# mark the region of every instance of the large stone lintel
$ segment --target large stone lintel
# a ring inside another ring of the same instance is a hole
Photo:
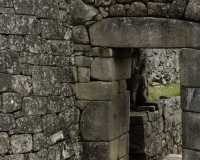
[[[199,38],[200,36],[200,24],[192,22],[179,20],[170,19],[154,18],[149,18],[132,17],[130,18],[110,18],[102,20],[90,27],[89,31],[91,40],[91,44],[94,46],[110,47],[137,48],[195,48],[200,48]]]

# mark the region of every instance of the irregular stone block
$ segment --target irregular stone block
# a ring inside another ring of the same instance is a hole
[[[40,65],[47,66],[55,66],[57,62],[58,63],[61,63],[61,60],[60,59],[56,59],[53,55],[46,54],[42,54],[41,56],[40,54]],[[60,60],[60,62],[56,61],[59,60]]]
[[[11,75],[7,74],[0,73],[0,92],[3,92],[8,90],[11,86],[11,79],[12,79]]]
[[[168,12],[170,18],[174,18],[178,19],[179,18],[183,18],[184,16],[187,5],[187,2],[185,1],[179,0],[175,0],[177,1],[173,1],[170,5]],[[186,13],[187,15],[187,10]]]
[[[193,21],[198,21],[200,20],[199,16],[200,16],[199,12],[200,10],[199,5],[200,7],[200,2],[197,0],[193,0],[189,1],[189,2],[185,11],[185,18]]]
[[[58,4],[58,0],[36,0],[35,3],[36,9],[35,14],[37,17],[38,18],[45,18],[58,19],[58,15],[59,9]]]
[[[48,156],[48,152],[47,149],[44,149],[39,151],[35,154],[42,160],[47,160]]]
[[[72,40],[75,42],[73,43],[83,44],[87,44],[89,43],[89,39],[88,32],[85,26],[83,25],[79,25],[81,26],[77,26],[73,27],[72,32]]]
[[[181,67],[180,73],[180,77],[181,81],[180,82],[181,86],[188,87],[200,87],[200,83],[199,78],[200,78],[199,69],[199,65],[198,61],[200,60],[200,52],[199,50],[191,49],[182,49],[179,57],[180,61],[180,69]]]
[[[48,45],[48,54],[59,55],[69,56],[73,53],[74,49],[73,44],[69,41],[53,40],[49,40],[47,41]]]
[[[31,34],[36,35],[40,34],[41,30],[40,21],[35,18],[37,17],[31,16],[20,15],[10,14],[1,14],[0,17],[1,24],[0,25],[0,33],[5,34],[13,34],[24,35]]]
[[[8,37],[3,35],[0,35],[0,50],[3,50],[7,48],[8,44]]]
[[[182,138],[183,144],[183,148],[187,148],[193,150],[200,150],[200,144],[198,143],[200,138],[199,139],[200,130],[199,132],[200,122],[200,113],[188,112],[183,112],[182,115],[183,115],[183,119],[182,123],[184,124],[183,127],[183,133]]]
[[[76,44],[74,46],[74,50],[77,51],[89,51],[91,47],[90,45]]]
[[[31,76],[32,74],[32,65],[27,64],[24,64],[21,66],[22,74],[25,75]]]
[[[26,116],[28,117],[23,117],[16,120],[17,128],[18,126],[18,131],[21,133],[37,133],[41,131],[42,131],[42,120],[40,116]]]
[[[21,63],[30,64],[35,64],[33,65],[39,64],[39,55],[27,52],[22,52],[24,53],[20,53],[21,61]]]
[[[92,101],[82,113],[81,118],[80,124],[82,139],[85,141],[110,141],[128,132],[129,128],[129,92],[127,92],[117,96],[115,100],[111,101]]]
[[[7,134],[8,133],[1,132],[0,135],[0,154],[4,154],[8,152],[9,148],[9,138]]]
[[[27,14],[34,15],[36,7],[35,4],[36,1],[34,0],[29,1],[25,0],[13,0],[15,12],[18,14]]]
[[[21,109],[21,104],[22,98],[20,94],[18,93],[3,93],[2,100],[3,100],[2,103],[3,104],[2,108],[2,112],[5,113],[13,112]]]
[[[160,3],[148,2],[147,7],[148,5],[148,14],[149,16],[160,17],[166,17],[167,11],[167,4],[165,3]]]
[[[46,97],[25,97],[24,99],[23,97],[22,106],[22,110],[25,116],[26,115],[45,115],[47,111],[48,106],[48,102]]]
[[[25,37],[26,47],[27,51],[31,52],[32,53],[37,53],[35,54],[39,53],[41,54],[46,52],[46,42],[44,38],[43,40],[40,36],[28,35],[26,36]]]
[[[119,156],[117,157],[122,158],[129,154],[129,134],[126,134],[122,136],[119,138],[119,150],[118,153],[119,151]]]
[[[91,81],[90,80],[90,68],[85,68],[79,67],[78,70],[78,81],[82,83],[87,82]]]
[[[11,0],[1,0],[0,2],[0,6],[5,7],[13,7],[13,1]]]
[[[14,14],[15,12],[13,8],[6,8],[0,7],[0,13],[5,14]]]
[[[12,114],[1,114],[0,112],[0,123],[1,121],[0,126],[0,131],[7,131],[15,127],[15,120]]]
[[[131,78],[131,59],[129,58],[95,58],[91,66],[91,77],[100,80],[111,81],[128,79]]]
[[[116,160],[118,157],[118,151],[119,139],[116,139],[116,140],[109,142],[84,142],[82,143],[83,147],[82,160],[88,160],[88,157],[92,158],[90,159],[109,160]]]
[[[194,152],[194,150],[184,149],[183,149],[182,153],[183,151],[182,155],[183,154],[182,158],[186,160],[190,160],[190,159],[192,160],[195,159],[193,160],[198,159],[200,158],[200,152],[195,150]]]
[[[63,159],[66,159],[73,156],[75,153],[75,149],[74,145],[71,140],[68,140],[62,143],[61,144],[62,155]]]
[[[10,138],[11,144],[11,149],[13,153],[24,153],[32,151],[32,145],[33,147],[32,140],[32,136],[29,134],[22,134],[20,135],[15,135]]]
[[[66,96],[69,97],[74,95],[75,93],[75,89],[74,84],[68,83],[62,83],[61,94],[62,96]]]
[[[148,122],[148,118],[147,113],[143,112],[131,112],[130,115],[130,124],[141,124],[142,125],[147,123]]]
[[[89,28],[90,41],[92,46],[127,48],[175,48],[200,48],[200,44],[197,43],[200,35],[199,31],[200,27],[200,24],[186,21],[175,20],[171,19],[165,19],[146,17],[147,18],[132,17],[126,18],[111,18],[105,19],[96,23]]]
[[[11,74],[20,74],[21,70],[21,66],[20,59],[18,53],[15,53],[11,51],[3,50],[4,51],[0,51],[0,72],[3,72]]]
[[[58,116],[55,115],[57,114],[48,114],[42,117],[42,121],[43,125],[42,124],[43,133],[45,136],[49,136],[55,133],[60,130],[59,120]]]
[[[60,23],[56,20],[48,19],[43,19],[41,20],[42,36],[43,38],[48,39],[57,40],[64,39],[64,34],[65,36],[66,28],[62,25],[64,24]]]
[[[26,160],[40,160],[38,156],[32,153],[27,154],[25,156]]]
[[[111,100],[116,98],[118,94],[118,83],[114,81],[115,82],[107,82],[95,81],[97,82],[81,83],[76,83],[75,85],[76,93],[76,97],[77,99],[86,100]],[[99,92],[96,92],[97,91]]]
[[[22,52],[23,51],[25,47],[24,38],[22,36],[10,35],[9,36],[9,40],[8,38],[9,44],[9,49],[13,50],[11,51]]]
[[[78,67],[83,67],[90,68],[93,61],[93,58],[89,57],[81,56],[76,56],[75,59],[75,65]]]
[[[60,123],[59,126],[63,128],[67,128],[72,125],[79,122],[80,112],[79,110],[74,107],[69,109],[68,109],[60,113],[59,114],[59,119]]]
[[[9,155],[4,157],[4,160],[25,160],[25,158],[23,154],[15,154],[13,155]]]
[[[33,150],[36,151],[43,149],[47,147],[47,138],[42,134],[44,133],[36,133],[38,134],[34,134],[33,137]]]
[[[95,15],[97,15],[99,11],[97,9],[90,5],[88,5],[84,3],[80,0],[76,0],[74,1],[68,6],[69,10],[69,15],[71,16],[72,22],[75,25],[83,24],[88,21],[92,19]]]
[[[33,91],[34,95],[45,96],[52,95],[56,95],[60,94],[61,83],[60,82],[60,68],[56,67],[40,66],[33,66],[32,72],[33,86]]]
[[[62,72],[61,77],[61,82],[69,82],[74,83],[78,81],[77,74],[77,68],[74,66],[70,66],[66,67],[63,67],[61,71]]]
[[[144,3],[138,2],[133,2],[130,6],[127,12],[127,16],[132,17],[146,17],[147,15],[147,7]]]
[[[153,112],[155,111],[155,106],[138,106],[137,109],[138,112],[146,111]]]
[[[12,91],[20,93],[23,96],[28,96],[32,91],[32,81],[31,77],[27,76],[19,75],[14,75],[12,79],[12,83],[11,88]]]
[[[101,7],[109,6],[110,5],[112,1],[110,0],[94,0],[95,2],[95,6],[103,6]]]
[[[91,101],[86,101],[82,100],[84,101],[80,100],[77,100],[76,102],[76,106],[81,110],[83,110],[87,107],[90,102]]]
[[[126,11],[124,5],[120,4],[116,4],[109,7],[109,12],[111,17],[126,17]]]
[[[52,146],[48,148],[48,157],[47,155],[48,159],[49,160],[60,160],[61,158],[60,152],[60,148],[56,146]]]

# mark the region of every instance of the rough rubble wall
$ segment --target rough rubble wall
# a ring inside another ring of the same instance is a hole
[[[182,113],[180,105],[180,97],[172,97],[174,98],[156,100],[145,104],[149,106],[138,106],[138,112],[131,112],[130,117],[130,154],[131,160],[159,160],[163,159],[166,155],[171,154],[181,154],[182,150],[181,146],[183,141],[181,140],[182,134]]]
[[[76,68],[74,64],[73,44],[68,40],[66,40],[65,34],[69,25],[66,8],[66,2],[61,0],[34,0],[30,1],[24,0],[0,0],[0,80],[0,160],[44,160],[77,159],[81,151],[79,125],[80,110],[75,107],[74,84],[77,80],[77,75],[71,73],[76,73]]]
[[[180,50],[176,49],[146,49],[147,61],[147,65],[148,83],[150,85],[157,85],[175,82],[179,82],[177,81],[179,78],[179,54]]]

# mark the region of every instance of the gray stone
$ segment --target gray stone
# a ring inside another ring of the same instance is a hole
[[[59,118],[60,122],[59,126],[63,128],[67,128],[72,125],[79,122],[80,112],[78,108],[77,110],[74,106],[73,108],[68,109],[60,113],[59,114]]]
[[[23,134],[19,135],[15,135],[10,138],[11,144],[11,148],[13,153],[24,153],[32,151],[33,144],[32,143],[32,136],[29,134]]]
[[[16,122],[18,129],[19,133],[37,133],[41,131],[42,131],[42,120],[40,116],[25,116],[27,117],[22,117],[16,120]]]
[[[90,68],[85,68],[79,67],[78,70],[78,81],[82,83],[87,82],[91,81],[90,80]]]
[[[74,66],[70,66],[66,67],[63,67],[61,71],[61,82],[69,82],[74,83],[78,81],[77,72],[77,68]]]
[[[142,125],[147,123],[148,122],[148,118],[147,113],[143,112],[131,112],[130,115],[130,124],[141,124]]]
[[[58,130],[59,132],[60,127],[59,123],[59,119],[57,115],[55,114],[48,114],[42,117],[42,119],[43,127],[42,125],[43,129],[43,133],[45,136],[49,136],[57,132]]]
[[[132,17],[143,17],[147,16],[147,6],[144,4],[140,2],[133,2],[130,6],[127,12],[127,16]]]
[[[39,36],[30,35],[26,35],[28,36],[25,36],[26,48],[26,50],[32,53],[36,53],[37,55],[37,53],[41,54],[46,52],[46,41]]]
[[[13,7],[13,3],[12,0],[1,0],[0,2],[0,6],[5,7]]]
[[[21,70],[20,58],[19,57],[18,53],[12,52],[13,51],[4,50],[2,51],[0,51],[0,72],[3,72],[11,74],[20,74]]]
[[[76,106],[81,110],[83,110],[87,107],[90,102],[90,101],[81,100],[77,100],[76,102]]]
[[[9,148],[9,138],[7,134],[8,133],[1,132],[0,135],[0,154],[4,154],[8,152]]]
[[[25,116],[26,115],[45,115],[47,110],[48,106],[47,98],[45,97],[39,97],[33,96],[35,97],[27,97],[23,98],[22,105],[22,110]]]
[[[120,4],[116,4],[109,7],[109,13],[111,17],[125,17],[126,15],[126,13],[124,5]]]
[[[119,93],[122,93],[126,91],[127,89],[127,85],[126,80],[123,80],[119,81]]]
[[[28,96],[32,91],[32,81],[31,77],[27,76],[19,75],[14,75],[12,79],[12,81],[11,90],[19,93],[24,97],[24,96]]]
[[[62,130],[61,130],[56,133],[52,135],[48,138],[48,143],[51,145],[53,145],[58,142],[63,140],[65,137]]]
[[[13,8],[6,8],[0,7],[0,13],[7,14],[14,14],[15,13]]]
[[[100,80],[111,81],[118,80],[122,80],[131,78],[131,59],[129,58],[95,58],[91,66],[91,77]]]
[[[42,19],[41,22],[42,34],[42,38],[54,40],[58,40],[62,39],[60,40],[64,39],[64,35],[66,31],[66,28],[64,27],[62,23],[60,23],[56,20],[48,19]]]
[[[74,84],[68,83],[62,83],[61,91],[61,95],[64,96],[65,96],[69,97],[74,95],[75,93],[75,88]]]
[[[138,112],[146,111],[153,112],[155,111],[155,106],[138,106],[137,109]]]
[[[10,93],[6,92],[8,93],[3,93],[2,98],[2,104],[3,104],[2,108],[2,112],[5,113],[13,112],[21,109],[21,104],[22,98],[20,94],[18,93]]]
[[[167,4],[165,3],[160,3],[148,2],[147,7],[148,5],[148,14],[149,16],[160,17],[166,17],[167,11]]]
[[[60,68],[55,67],[41,66],[33,66],[32,72],[33,86],[33,91],[34,95],[45,96],[52,95],[56,95],[60,94],[61,83],[60,82]]]
[[[129,128],[129,92],[127,92],[117,96],[115,100],[111,101],[92,101],[82,113],[81,118],[80,124],[82,139],[85,141],[110,141],[128,132]]]
[[[35,3],[36,9],[35,14],[37,17],[38,18],[45,18],[58,19],[58,15],[59,9],[58,4],[58,0],[36,0]]]
[[[23,154],[15,154],[13,155],[9,155],[4,157],[4,160],[25,160],[25,158]]]
[[[88,21],[92,19],[94,16],[98,14],[98,10],[92,6],[90,5],[88,5],[84,3],[80,0],[75,0],[68,6],[69,10],[69,15],[70,15],[72,19],[72,23],[75,25],[83,24]]]
[[[118,157],[118,151],[119,139],[117,139],[110,142],[84,142],[82,143],[83,147],[82,160],[88,160],[88,157],[92,158],[91,159],[112,160],[116,160]]]
[[[180,55],[180,69],[181,67],[180,74],[181,80],[180,82],[181,86],[188,87],[200,87],[200,84],[198,80],[200,76],[199,71],[199,64],[198,62],[200,58],[200,52],[199,50],[191,49],[182,49]]]
[[[100,6],[105,7],[106,6],[110,6],[110,5],[112,1],[110,0],[95,0],[95,6]]]
[[[64,111],[64,106],[61,106],[61,97],[57,96],[49,96],[47,101],[48,101],[47,109],[47,113],[56,113],[62,111],[62,108]]]
[[[100,14],[101,14],[103,18],[105,18],[109,16],[109,14],[103,7],[99,7]]]
[[[67,4],[65,0],[59,0],[59,8],[62,9],[66,9]]]
[[[7,74],[0,73],[0,92],[3,92],[8,90],[11,86],[11,79],[12,79],[11,75]]]
[[[200,27],[198,23],[169,19],[159,19],[147,17],[148,18],[131,17],[133,18],[123,18],[105,19],[96,23],[89,28],[90,38],[91,43],[93,46],[127,48],[142,48],[146,47],[147,48],[181,48],[185,47],[194,48],[199,48],[199,44],[197,44],[198,38],[200,36],[198,31]],[[123,30],[121,27],[119,26],[123,26]]]
[[[118,83],[114,81],[115,82],[107,82],[95,81],[97,82],[81,83],[76,83],[75,85],[76,93],[76,97],[77,99],[86,100],[111,100],[116,98],[118,93]],[[96,92],[97,91],[99,92]]]
[[[75,65],[78,67],[83,67],[90,68],[93,61],[93,58],[84,56],[76,56],[75,59]]]
[[[48,156],[48,152],[47,149],[43,149],[43,150],[38,151],[36,154],[40,159],[41,160],[47,160]]]
[[[4,35],[0,35],[0,50],[3,50],[7,48],[8,44],[8,37]]]
[[[89,51],[91,47],[90,45],[76,44],[74,46],[74,50],[77,51]]]
[[[40,160],[38,156],[32,153],[27,154],[25,155],[26,159],[27,160]]]
[[[184,149],[183,150],[183,154],[182,152],[183,156],[183,159],[187,160],[191,160],[190,159],[192,160],[195,159],[193,160],[198,159],[200,158],[200,152],[195,150],[194,152],[194,150]]]
[[[60,148],[59,148],[55,146],[52,146],[48,148],[48,160],[60,160],[61,158],[60,152]]]
[[[38,35],[41,31],[40,21],[35,18],[37,17],[31,16],[22,15],[8,14],[1,14],[0,17],[1,24],[0,25],[0,33],[5,34],[12,34],[25,35],[29,34]]]
[[[9,43],[9,47],[12,51],[21,52],[23,51],[25,47],[24,38],[22,36],[10,35],[9,36],[9,40],[8,38]]]
[[[62,154],[62,158],[65,159],[72,157],[75,153],[75,150],[74,145],[71,140],[69,140],[65,141],[65,142],[61,144]]]
[[[0,122],[1,120],[0,127],[0,131],[7,131],[15,127],[15,120],[12,114],[1,114],[0,112]]]
[[[56,58],[52,55],[46,54],[42,54],[40,57],[40,65],[47,66],[55,66],[57,62],[58,67],[59,66],[63,66],[61,64],[61,59],[58,59]]]
[[[36,133],[38,134],[34,134],[33,137],[33,150],[36,151],[41,150],[47,147],[47,138],[42,134],[44,133]]]
[[[177,0],[173,1],[170,5],[168,12],[170,18],[183,18],[184,16],[185,10],[187,6],[187,2],[185,1],[180,0]]]
[[[32,53],[26,52],[22,52],[24,53],[20,53],[21,63],[30,64],[35,64],[33,65],[39,64],[39,55]]]
[[[199,21],[200,20],[199,16],[200,18],[199,10],[200,12],[200,2],[197,0],[190,0],[185,11],[185,18],[189,20],[195,21]]]
[[[69,41],[53,40],[49,40],[47,41],[48,45],[48,54],[59,55],[69,56],[73,53],[74,47],[73,49],[73,44]]]
[[[35,0],[28,1],[24,0],[13,0],[15,12],[18,14],[27,14],[34,15],[36,7],[35,4]]]
[[[89,39],[88,32],[85,26],[84,25],[81,25],[73,27],[72,32],[72,39],[74,43],[83,44],[87,44],[89,43]]]
[[[129,134],[126,134],[122,136],[119,138],[119,156],[117,157],[122,158],[129,154]]]
[[[183,148],[188,148],[194,150],[200,150],[200,146],[198,142],[199,142],[199,136],[198,136],[200,133],[199,129],[200,115],[199,113],[189,112],[183,112],[183,119],[182,123],[185,125],[183,125],[182,138],[183,144]]]

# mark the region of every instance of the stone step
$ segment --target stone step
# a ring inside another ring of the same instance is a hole
[[[166,156],[163,160],[182,160],[182,155],[172,154],[170,154]]]

